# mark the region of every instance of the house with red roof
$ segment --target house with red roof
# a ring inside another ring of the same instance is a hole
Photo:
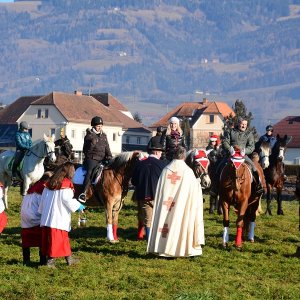
[[[278,133],[281,136],[287,135],[292,137],[292,140],[288,143],[287,148],[287,150],[285,156],[285,163],[290,164],[295,164],[300,165],[300,116],[287,116],[274,125],[273,124],[274,133],[275,137]]]
[[[147,144],[151,135],[151,131],[144,125],[135,121],[132,117],[131,113],[115,98],[111,95],[106,93],[91,95],[85,95],[77,91],[73,94],[58,92],[53,92],[44,96],[21,97],[13,103],[0,111],[0,137],[2,141],[4,133],[1,129],[10,125],[11,129],[10,137],[14,137],[18,125],[21,121],[25,121],[29,124],[33,142],[41,138],[43,134],[54,135],[55,139],[59,139],[60,130],[63,129],[73,145],[73,149],[81,159],[84,136],[86,133],[86,129],[91,127],[90,122],[93,117],[97,115],[102,117],[104,123],[103,130],[107,135],[111,150],[113,154],[117,154],[122,151],[141,150],[146,150]],[[14,147],[14,140],[9,147],[0,144],[2,148],[10,148]]]
[[[166,128],[168,126],[170,118],[174,116],[181,120],[181,126],[184,122],[188,122],[190,129],[190,148],[202,148],[207,146],[209,141],[209,136],[216,135],[220,136],[223,132],[224,122],[224,118],[230,115],[230,114],[235,115],[234,111],[230,108],[228,104],[224,102],[214,101],[210,102],[208,99],[204,98],[202,102],[185,102],[178,105],[159,120],[150,126],[149,127],[154,133],[158,126],[162,126]]]

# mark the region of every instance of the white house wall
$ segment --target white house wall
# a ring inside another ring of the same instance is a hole
[[[44,134],[50,135],[52,130],[55,134],[55,140],[60,139],[60,132],[63,127],[65,130],[65,134],[69,137],[70,141],[73,146],[73,150],[76,151],[81,152],[83,147],[83,143],[87,128],[91,128],[90,124],[75,123],[71,122],[69,123],[55,106],[51,105],[32,105],[27,109],[19,119],[18,122],[25,121],[27,122],[32,130],[32,139],[34,143],[37,140],[42,138]],[[107,134],[108,142],[109,142],[111,151],[113,155],[120,153],[122,148],[122,136],[123,132],[121,126],[103,126],[103,131]],[[43,110],[48,109],[48,118],[37,118],[38,108]]]

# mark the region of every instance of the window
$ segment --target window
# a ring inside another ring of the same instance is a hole
[[[38,109],[37,112],[37,117],[38,119],[43,118],[48,118],[49,116],[49,110],[47,109]]]
[[[130,142],[130,137],[128,136],[126,136],[126,144],[129,144]]]
[[[71,131],[71,136],[72,138],[76,138],[76,133],[74,129],[72,130]]]
[[[51,128],[50,131],[50,136],[55,135],[55,128]]]
[[[137,143],[138,145],[141,144],[141,137],[137,137]]]
[[[116,133],[113,133],[113,141],[116,141]]]
[[[209,115],[209,123],[214,123],[214,115]]]

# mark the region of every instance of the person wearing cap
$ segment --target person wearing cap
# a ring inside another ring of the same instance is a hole
[[[167,161],[160,160],[163,150],[162,146],[159,139],[154,139],[151,144],[151,146],[149,149],[149,155],[146,159],[139,161],[134,170],[131,182],[135,187],[135,200],[137,201],[138,211],[138,239],[141,240],[144,238],[144,230],[146,234],[146,239],[148,240],[151,222],[152,221],[153,203],[155,196],[156,189],[158,180],[163,168],[167,165]]]
[[[180,126],[180,122],[178,118],[177,117],[173,117],[169,120],[169,124],[167,128],[166,133],[162,138],[162,144],[165,151],[165,155],[163,155],[163,158],[165,158],[169,161],[173,161],[174,154],[177,150],[179,146],[181,146],[186,149],[186,144],[184,135],[182,130]]]
[[[165,257],[188,257],[202,255],[202,247],[205,243],[204,232],[203,209],[203,198],[201,186],[197,180],[192,169],[185,163],[186,153],[185,148],[179,146],[174,153],[174,159],[163,170],[158,181],[153,210],[153,215],[147,248],[147,252],[156,254]]]
[[[147,152],[150,153],[151,151],[152,145],[158,142],[161,143],[163,134],[164,134],[164,128],[162,126],[158,126],[157,128],[156,135],[150,138],[150,139],[147,146]]]
[[[22,160],[24,156],[26,151],[32,147],[32,140],[30,135],[28,131],[29,129],[28,123],[24,121],[22,121],[19,126],[19,130],[16,133],[15,137],[16,151],[13,164],[12,167],[12,181],[16,181],[17,179],[17,169]]]
[[[255,145],[255,150],[258,154],[259,153],[259,149],[262,143],[265,142],[269,143],[271,148],[271,150],[274,146],[277,140],[275,136],[273,136],[273,127],[272,125],[268,125],[266,128],[266,133],[260,137],[258,141]]]
[[[112,157],[111,151],[109,145],[106,134],[102,130],[103,125],[103,121],[101,117],[96,116],[92,118],[91,123],[92,129],[88,130],[86,135],[84,139],[83,151],[84,155],[84,160],[83,165],[86,171],[85,178],[83,184],[83,192],[79,196],[79,201],[86,202],[86,194],[89,187],[95,169],[98,165],[102,171],[104,167],[102,163],[104,160],[109,161]]]

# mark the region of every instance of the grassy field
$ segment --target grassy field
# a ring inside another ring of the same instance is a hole
[[[1,269],[0,299],[168,299],[300,299],[300,274],[299,259],[293,256],[299,243],[299,205],[296,200],[283,202],[284,216],[261,216],[257,218],[256,243],[245,242],[242,251],[236,250],[233,245],[235,229],[233,215],[230,235],[231,243],[228,251],[221,248],[222,220],[220,216],[207,214],[208,200],[205,204],[205,222],[206,242],[202,257],[173,259],[165,259],[146,254],[146,241],[136,241],[136,212],[134,203],[126,199],[125,206],[120,215],[119,233],[120,243],[112,245],[105,240],[106,232],[104,210],[100,208],[87,211],[87,228],[77,228],[77,213],[73,215],[73,230],[70,234],[73,254],[80,259],[79,264],[67,268],[63,259],[58,260],[56,270],[38,266],[38,249],[32,249],[32,265],[28,267],[22,265],[19,212],[21,199],[16,190],[12,188],[9,194],[10,208],[8,212],[9,224],[0,237],[0,265]]]

